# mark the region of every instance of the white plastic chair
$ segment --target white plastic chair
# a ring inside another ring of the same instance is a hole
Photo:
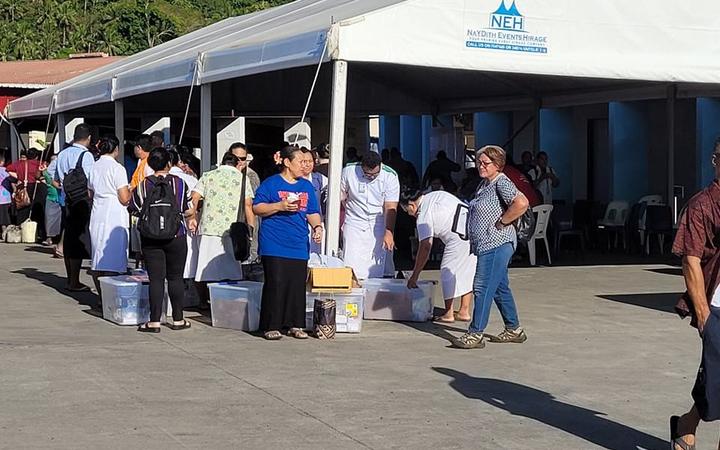
[[[535,241],[542,239],[545,244],[548,260],[548,264],[552,264],[551,257],[547,235],[547,230],[550,219],[550,215],[553,209],[553,205],[540,205],[533,208],[533,212],[536,213],[536,226],[534,234],[528,241],[528,247],[530,263],[532,266],[536,266],[536,250]]]
[[[615,232],[615,242],[614,247],[617,247],[618,235],[622,233],[623,239],[623,248],[626,247],[625,225],[630,208],[629,203],[625,201],[612,201],[607,206],[604,217],[598,223],[598,228],[608,232],[608,248],[610,248],[610,241],[609,232]]]
[[[661,204],[663,203],[663,199],[662,195],[659,195],[656,194],[652,195],[647,195],[640,198],[637,203],[645,203],[649,205],[654,204]]]

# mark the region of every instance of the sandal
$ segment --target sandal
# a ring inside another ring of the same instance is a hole
[[[90,287],[81,284],[80,286],[74,288],[68,287],[65,289],[71,292],[87,292],[91,291]]]
[[[465,318],[460,317],[458,311],[454,311],[453,316],[456,321],[464,322],[468,322],[472,321],[472,316]]]
[[[263,337],[267,340],[278,340],[282,338],[282,334],[279,331],[275,330],[271,330],[273,331],[268,331],[264,333]]]
[[[138,332],[153,333],[160,333],[160,327],[150,327],[149,328],[148,323],[143,323],[145,324],[139,325],[137,330]]]
[[[455,319],[448,319],[442,316],[433,316],[432,320],[433,322],[446,323],[450,324],[455,322]]]
[[[680,417],[678,416],[672,416],[670,419],[670,433],[671,443],[673,450],[679,447],[680,449],[685,450],[695,450],[696,446],[687,443],[678,433],[678,425]]]
[[[308,335],[305,331],[300,328],[290,328],[287,333],[288,336],[298,339],[308,339]]]
[[[173,323],[167,324],[168,327],[173,330],[181,330],[188,329],[191,327],[191,323],[189,322],[185,319],[183,319],[183,323],[179,325],[177,325]]]

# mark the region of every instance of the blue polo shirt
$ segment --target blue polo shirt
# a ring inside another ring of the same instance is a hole
[[[259,232],[259,255],[305,260],[309,260],[309,234],[307,218],[307,214],[319,214],[320,210],[312,183],[305,179],[299,179],[294,183],[288,182],[279,174],[268,178],[262,182],[255,193],[254,205],[265,203],[276,203],[288,198],[292,192],[300,198],[300,209],[296,212],[280,212],[264,218],[262,220]]]

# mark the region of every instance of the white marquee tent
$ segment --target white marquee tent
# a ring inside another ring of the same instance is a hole
[[[227,19],[105,67],[11,102],[7,114],[13,119],[103,107],[113,111],[119,126],[125,113],[133,109],[183,110],[187,95],[166,95],[191,86],[200,86],[200,119],[204,164],[208,164],[212,110],[236,110],[244,114],[302,112],[317,65],[324,62],[310,106],[310,113],[330,115],[332,147],[330,205],[339,205],[338,175],[341,169],[345,115],[394,113],[431,114],[547,107],[618,100],[667,98],[670,106],[675,98],[720,94],[720,2],[699,0],[691,4],[666,0],[589,0],[581,2],[550,0],[298,0],[293,3],[244,16]],[[328,252],[338,249],[339,208],[328,207]]]

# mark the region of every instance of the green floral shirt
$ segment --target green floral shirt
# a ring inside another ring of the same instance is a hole
[[[199,228],[199,234],[209,236],[222,236],[229,231],[231,224],[237,220],[238,210],[240,200],[243,175],[240,171],[231,166],[221,166],[217,169],[203,174],[193,191],[199,193],[203,198],[203,204]],[[246,179],[246,199],[252,199],[254,195],[249,179]]]

